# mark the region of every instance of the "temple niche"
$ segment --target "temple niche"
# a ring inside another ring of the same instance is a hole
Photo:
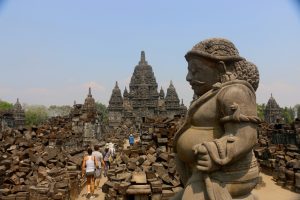
[[[158,85],[153,71],[151,67],[146,60],[144,51],[142,51],[140,60],[138,64],[135,68],[129,84],[129,92],[126,86],[122,96],[121,91],[118,86],[117,81],[114,89],[113,89],[108,108],[109,114],[109,126],[113,128],[119,126],[121,122],[128,119],[138,127],[147,118],[153,118],[158,116],[163,117],[168,117],[172,118],[176,115],[184,115],[187,109],[184,105],[180,103],[176,90],[172,82],[172,80],[167,91],[166,97],[163,88],[161,88],[158,94]]]
[[[282,110],[272,95],[271,93],[271,97],[269,99],[265,109],[264,116],[266,122],[271,124],[272,123],[274,124],[280,122],[281,119],[282,121]]]

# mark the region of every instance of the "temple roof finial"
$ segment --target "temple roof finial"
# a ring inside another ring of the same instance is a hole
[[[147,64],[147,62],[145,56],[145,52],[143,51],[141,51],[141,57],[139,63],[140,64]]]
[[[89,89],[88,96],[92,96],[91,91],[91,87],[89,87]]]
[[[143,50],[141,53],[141,62],[145,63],[144,62],[146,61],[145,56],[145,52]]]

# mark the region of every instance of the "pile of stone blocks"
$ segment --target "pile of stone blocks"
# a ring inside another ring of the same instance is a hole
[[[175,156],[172,152],[172,139],[180,124],[179,120],[173,120],[166,119],[162,120],[147,120],[142,126],[142,133],[140,136],[140,142],[128,147],[127,149],[123,149],[117,156],[112,165],[108,173],[108,181],[103,185],[102,190],[106,195],[106,199],[138,199],[142,200],[147,199],[169,199],[182,189],[182,185],[180,181],[179,176],[175,168]]]
[[[20,130],[8,128],[4,130],[0,133],[0,199],[8,200],[25,200],[29,199],[33,200],[50,199],[73,199],[77,198],[80,184],[81,182],[80,177],[81,173],[80,169],[82,161],[82,156],[83,148],[79,146],[81,140],[74,140],[69,119],[58,118],[52,119],[46,124],[37,127],[33,126],[29,128]]]
[[[279,185],[292,191],[300,193],[300,143],[298,140],[290,139],[295,137],[300,139],[300,124],[296,122],[288,128],[281,127],[278,130],[278,126],[271,126],[267,124],[261,124],[258,130],[258,144],[254,151],[256,157],[260,165],[261,171],[273,176],[273,180]],[[277,137],[280,133],[281,137]]]

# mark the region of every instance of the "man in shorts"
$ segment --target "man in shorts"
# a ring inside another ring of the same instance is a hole
[[[103,156],[101,152],[100,154],[99,147],[100,146],[96,145],[94,147],[94,151],[92,152],[92,156],[94,156],[98,163],[98,168],[96,168],[95,173],[95,188],[99,188],[98,187],[100,183],[100,180],[102,176],[102,167],[106,166],[105,165],[103,160]]]

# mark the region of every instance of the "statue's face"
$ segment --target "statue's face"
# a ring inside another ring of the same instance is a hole
[[[186,77],[186,79],[190,84],[192,88],[197,96],[201,96],[202,95],[211,89],[212,89],[212,85],[220,81],[219,74],[219,72],[217,68],[215,63],[211,61],[197,57],[193,57],[195,58],[191,58],[188,62],[188,73]]]

